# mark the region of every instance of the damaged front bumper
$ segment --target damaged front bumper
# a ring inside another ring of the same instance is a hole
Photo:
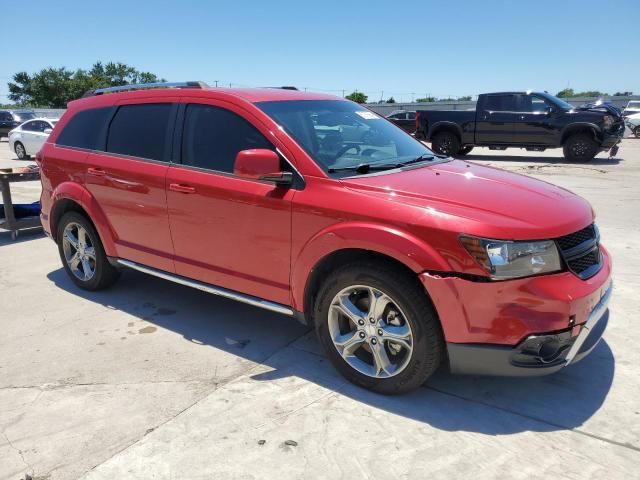
[[[451,373],[506,376],[537,376],[550,374],[579,361],[591,353],[600,340],[607,326],[609,317],[608,305],[612,289],[611,284],[601,299],[591,313],[586,323],[581,326],[577,336],[572,336],[571,330],[555,333],[529,336],[515,347],[491,345],[457,344],[451,343],[447,344]]]
[[[481,281],[453,276],[424,273],[419,276],[435,307],[442,324],[451,371],[455,373],[520,376],[543,375],[557,371],[582,359],[594,349],[606,329],[609,317],[608,306],[612,290],[611,273],[611,260],[606,250],[601,246],[603,261],[601,270],[585,281],[568,272],[503,281]]]

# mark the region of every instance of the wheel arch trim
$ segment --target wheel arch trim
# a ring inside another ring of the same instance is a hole
[[[309,305],[305,305],[306,291],[315,269],[328,257],[342,251],[356,250],[386,257],[394,260],[416,274],[426,270],[446,271],[449,267],[444,258],[432,247],[424,241],[406,232],[383,225],[363,222],[347,222],[333,225],[319,232],[304,245],[298,253],[296,262],[292,265],[291,282],[292,304],[296,310],[307,312]]]
[[[570,136],[581,131],[589,131],[593,134],[594,140],[600,142],[601,129],[595,124],[587,122],[581,122],[568,125],[562,129],[560,137],[560,142],[562,146]]]
[[[64,211],[63,206],[65,201],[70,201],[76,204],[86,213],[96,229],[104,248],[105,252],[108,256],[116,256],[115,241],[116,237],[110,224],[107,218],[99,204],[86,188],[75,182],[68,181],[58,185],[52,193],[51,198],[51,207],[48,220],[52,238],[56,241],[56,225]]]

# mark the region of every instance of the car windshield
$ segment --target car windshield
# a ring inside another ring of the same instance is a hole
[[[13,115],[17,122],[18,121],[25,122],[25,121],[30,120],[36,118],[36,117],[35,113],[31,112],[15,112]]]
[[[282,101],[260,102],[255,104],[277,123],[332,177],[348,176],[367,173],[371,170],[382,170],[395,168],[404,163],[411,163],[417,161],[434,161],[434,155],[427,147],[372,111],[352,102],[337,100],[303,100],[299,101]]]

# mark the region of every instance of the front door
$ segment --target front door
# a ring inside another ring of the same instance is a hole
[[[173,250],[168,221],[165,187],[165,181],[168,169],[169,151],[177,103],[136,103],[119,106],[110,124],[106,141],[106,152],[90,153],[86,161],[86,186],[104,212],[116,239],[115,244],[118,257],[167,271],[174,271]]]
[[[518,142],[527,145],[554,145],[557,129],[552,125],[553,117],[556,114],[557,108],[545,99],[534,94],[523,94],[518,95],[517,108],[517,114],[513,121],[513,133]]]
[[[176,273],[208,283],[283,304],[290,304],[289,286],[291,227],[291,201],[295,190],[277,188],[272,184],[238,178],[233,173],[235,157],[240,150],[262,148],[276,149],[266,138],[268,131],[247,112],[229,104],[203,99],[201,103],[191,103],[184,106],[184,123],[178,149],[180,164],[171,164],[166,180],[169,217],[175,253]]]

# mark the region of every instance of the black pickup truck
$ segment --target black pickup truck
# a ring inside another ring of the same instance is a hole
[[[449,111],[439,110],[417,110],[416,115],[416,138],[431,141],[434,152],[447,155],[466,155],[475,146],[486,146],[492,149],[504,150],[509,147],[517,147],[532,151],[542,151],[548,148],[563,148],[565,158],[570,161],[590,161],[598,152],[611,150],[610,155],[615,155],[624,132],[624,121],[620,111],[612,105],[604,104],[575,107],[545,92],[502,92],[479,95],[476,110]]]

